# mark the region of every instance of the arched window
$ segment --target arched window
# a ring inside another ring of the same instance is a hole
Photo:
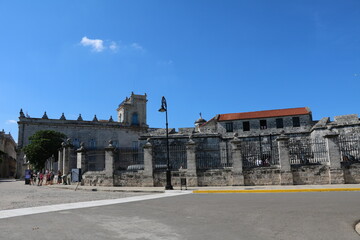
[[[122,113],[120,113],[119,116],[119,122],[122,122],[123,120]]]
[[[139,125],[138,114],[136,113],[134,113],[133,112],[132,117],[131,125]]]

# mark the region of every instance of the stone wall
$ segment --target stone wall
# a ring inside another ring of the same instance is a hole
[[[122,186],[137,187],[144,186],[144,171],[141,170],[137,171],[116,171],[113,178],[108,176],[102,171],[98,171],[86,172],[83,176],[83,184],[91,186]],[[305,166],[292,166],[291,171],[294,185],[323,185],[330,184],[330,167],[326,165],[309,165]],[[281,185],[281,172],[280,168],[268,167],[248,169],[243,171],[244,179],[244,186],[250,186],[273,185]],[[233,186],[233,173],[231,168],[219,169],[197,171],[198,186]],[[345,183],[350,184],[360,184],[360,163],[356,164],[348,165],[341,167],[344,173]],[[166,182],[166,175],[165,171],[154,171],[153,182],[154,182],[153,186],[158,187],[165,186]],[[172,171],[172,184],[175,188],[180,186],[180,177],[183,177],[187,174],[180,175],[180,171]]]
[[[214,169],[212,170],[202,171],[198,171],[197,173],[198,181],[198,185],[201,186],[231,186],[232,184],[232,170],[230,169]]]
[[[127,172],[116,172],[114,176],[114,186],[122,186],[135,187],[139,187],[143,186],[143,182],[144,176],[143,171],[129,171]]]
[[[354,164],[350,164],[352,165],[346,164],[348,165],[343,165],[342,168],[344,172],[345,183],[350,184],[359,184],[360,182],[360,163],[356,163]]]
[[[329,166],[323,165],[312,165],[308,166],[300,166],[296,167],[292,166],[292,170],[293,178],[294,185],[305,185],[310,184],[315,185],[330,184],[330,172],[329,174],[330,169]]]
[[[104,171],[88,171],[82,175],[82,183],[87,186],[114,186],[114,178],[111,176],[107,176]]]
[[[255,168],[246,170],[243,172],[244,176],[244,185],[252,186],[259,185],[280,185],[281,183],[281,177],[280,173],[281,173],[279,168],[265,167],[263,168]]]
[[[301,144],[308,144],[310,139],[303,139],[298,149],[289,144],[291,138],[298,137],[291,134],[277,136],[276,142],[272,142],[273,151],[277,151],[278,157],[274,152],[272,156],[277,156],[279,160],[267,164],[242,166],[244,162],[249,161],[246,157],[250,155],[262,159],[258,152],[266,148],[265,142],[261,144],[261,148],[255,148],[251,150],[255,155],[248,154],[242,143],[244,140],[234,135],[232,139],[223,139],[219,136],[194,133],[188,138],[182,134],[174,134],[170,140],[170,148],[174,144],[178,146],[183,145],[182,154],[186,154],[186,167],[171,171],[173,187],[180,186],[180,174],[186,177],[189,186],[227,186],[244,185],[249,186],[272,185],[306,185],[354,183],[360,183],[360,163],[350,162],[345,165],[341,163],[341,151],[338,140],[339,133],[329,130],[325,132],[321,150],[307,147],[305,152],[300,150]],[[167,139],[163,136],[158,136],[146,139],[142,144],[144,148],[144,159],[143,170],[133,171],[114,171],[114,185],[121,186],[149,186],[164,187],[166,183],[166,174],[165,169],[160,169],[156,164],[159,153],[164,154],[164,151],[158,152],[158,146],[165,145]],[[111,167],[115,160],[113,153],[104,167],[109,170],[107,175],[98,175],[86,182],[92,184],[106,184],[106,180],[113,172]],[[201,147],[215,145],[221,147],[221,143],[226,143],[226,158],[217,151],[210,151]],[[296,165],[291,161],[291,157],[298,156],[318,160],[313,162],[305,161],[301,162]],[[226,165],[210,165],[202,164],[203,159],[208,162],[223,160],[227,160]],[[200,158],[200,154],[206,152],[211,158]],[[320,152],[327,161],[315,158]],[[174,162],[174,155],[170,154]],[[291,156],[289,150],[293,151]],[[99,179],[103,176],[104,180]],[[300,155],[305,153],[309,155]]]

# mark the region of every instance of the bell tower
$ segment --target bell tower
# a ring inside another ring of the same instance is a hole
[[[146,94],[142,95],[137,95],[132,92],[130,98],[126,97],[124,101],[118,106],[117,110],[118,122],[122,123],[125,126],[144,127],[148,127],[146,119],[146,112],[147,96]]]

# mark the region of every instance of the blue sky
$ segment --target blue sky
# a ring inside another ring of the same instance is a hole
[[[208,120],[218,113],[231,113],[307,106],[311,108],[314,119],[346,114],[360,113],[360,0],[337,1],[241,0],[154,1],[150,0],[135,1],[66,1],[30,1],[0,0],[0,128],[11,133],[17,141],[17,123],[20,107],[32,117],[42,117],[45,110],[50,118],[59,119],[63,111],[68,119],[76,119],[80,112],[85,120],[92,120],[95,113],[99,119],[116,118],[116,109],[119,103],[132,93],[148,95],[148,124],[152,127],[164,127],[165,116],[157,111],[160,107],[163,94],[167,99],[169,114],[169,127],[191,127],[201,111],[204,118]]]

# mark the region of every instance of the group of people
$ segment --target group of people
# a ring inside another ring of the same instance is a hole
[[[59,170],[56,175],[52,170],[47,170],[44,172],[42,171],[34,172],[31,174],[30,183],[32,185],[36,185],[37,182],[37,186],[42,186],[43,184],[47,185],[51,185],[55,183],[60,184],[62,183],[62,174],[60,170]]]

